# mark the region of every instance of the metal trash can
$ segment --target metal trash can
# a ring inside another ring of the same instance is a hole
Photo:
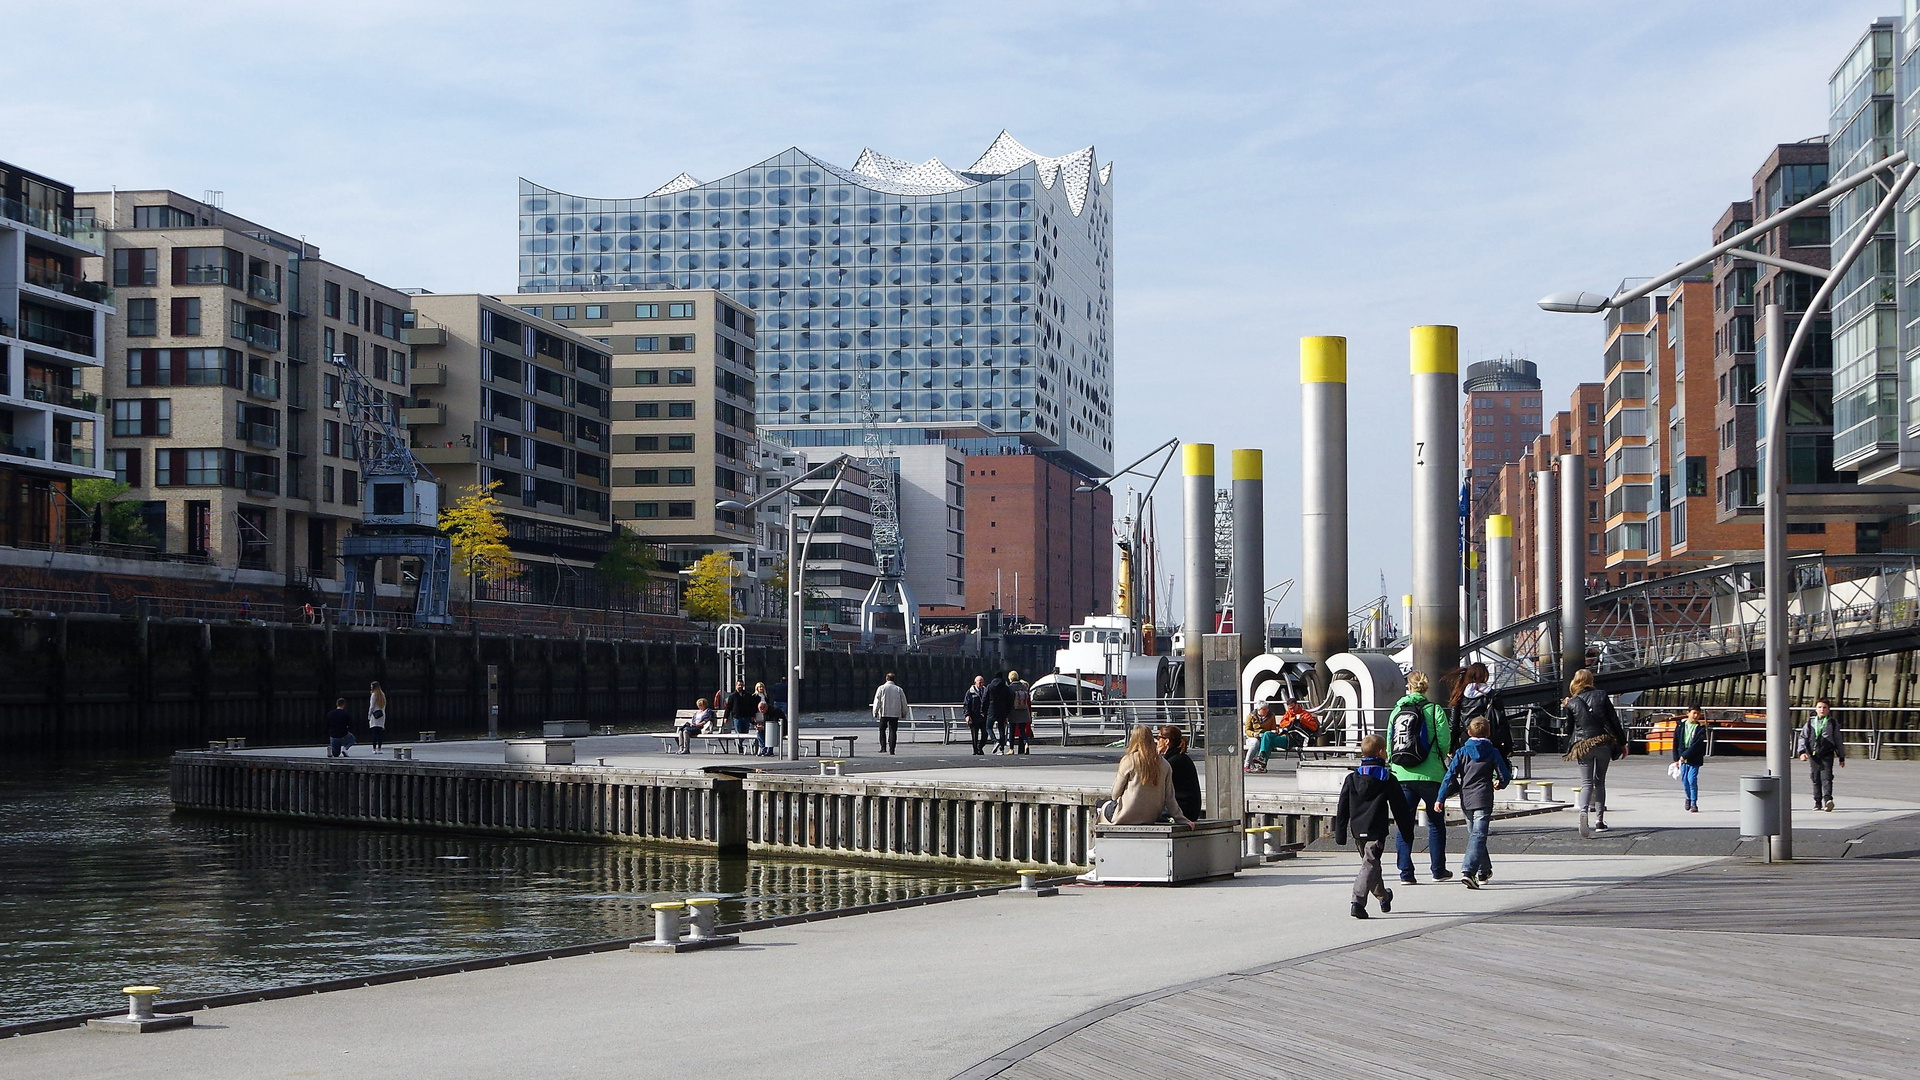
[[[1745,838],[1771,837],[1780,834],[1780,821],[1778,799],[1779,777],[1769,775],[1747,775],[1741,777],[1740,815],[1741,835]]]

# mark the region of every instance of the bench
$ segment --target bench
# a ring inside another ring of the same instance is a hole
[[[1242,864],[1242,821],[1229,819],[1199,821],[1188,827],[1170,824],[1128,825],[1097,824],[1093,828],[1093,846],[1089,853],[1092,869],[1080,879],[1090,883],[1173,884],[1236,875]]]
[[[854,749],[858,736],[854,735],[801,735],[796,737],[800,743],[812,743],[816,758],[822,756],[822,743],[830,743],[834,745],[836,753],[840,753],[840,744],[845,743],[845,757],[850,758],[856,756]]]
[[[704,742],[714,748],[713,752],[748,753],[748,746],[758,746],[759,736],[753,733],[729,733],[719,733],[697,734],[692,737],[695,742]]]

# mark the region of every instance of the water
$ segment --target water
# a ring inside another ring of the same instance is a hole
[[[168,798],[165,762],[140,761],[0,768],[0,1024],[117,1008],[122,985],[152,983],[174,999],[285,985],[652,933],[649,903],[695,895],[723,895],[719,921],[732,922],[946,892],[1004,879],[953,872],[933,873],[715,856],[640,848],[448,836],[176,814]]]

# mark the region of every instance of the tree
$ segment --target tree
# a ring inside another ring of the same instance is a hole
[[[102,478],[81,478],[72,482],[71,492],[73,501],[90,515],[97,524],[96,534],[100,540],[110,543],[149,546],[155,546],[156,540],[147,530],[141,518],[139,503],[123,498],[130,489],[128,484]]]
[[[700,558],[691,570],[686,591],[685,605],[690,616],[697,620],[718,623],[729,621],[736,613],[731,599],[734,582],[741,574],[738,566],[727,552],[714,552]]]
[[[608,586],[636,591],[644,590],[658,568],[658,555],[654,548],[624,525],[617,525],[607,553],[596,563],[596,571]]]
[[[500,501],[493,495],[500,482],[493,481],[483,485],[470,485],[462,489],[467,493],[440,512],[439,525],[451,540],[455,568],[469,577],[470,583],[481,578],[510,578],[522,571],[506,542],[507,528]]]

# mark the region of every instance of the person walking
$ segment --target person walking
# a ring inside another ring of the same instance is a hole
[[[1686,812],[1698,812],[1699,786],[1699,773],[1706,755],[1708,739],[1708,724],[1701,708],[1698,704],[1689,706],[1683,716],[1676,718],[1671,742],[1672,760],[1678,766]]]
[[[1029,745],[1034,736],[1030,684],[1021,679],[1018,671],[1010,671],[1007,677],[1007,684],[1012,697],[1012,710],[1010,724],[1013,743],[1018,755],[1029,755]]]
[[[1180,726],[1168,724],[1158,728],[1156,735],[1157,747],[1169,765],[1175,800],[1183,814],[1190,819],[1199,820],[1203,815],[1203,797],[1196,766],[1187,752],[1189,742]]]
[[[328,758],[349,756],[348,751],[355,741],[353,733],[351,716],[346,707],[346,699],[342,697],[336,699],[335,706],[326,716],[326,727],[328,739]]]
[[[367,711],[367,728],[372,751],[379,754],[382,750],[386,731],[387,713],[387,699],[379,681],[372,681],[370,685],[370,690]]]
[[[1469,830],[1460,876],[1468,889],[1477,889],[1492,878],[1487,842],[1495,791],[1506,787],[1512,780],[1511,768],[1505,756],[1489,738],[1491,726],[1485,717],[1474,717],[1467,725],[1465,743],[1452,757],[1440,787],[1439,800],[1443,808],[1450,794],[1458,792]]]
[[[1371,734],[1362,738],[1360,765],[1346,777],[1337,801],[1333,827],[1335,842],[1343,847],[1351,839],[1362,862],[1351,893],[1350,915],[1357,919],[1368,919],[1367,901],[1370,896],[1379,898],[1381,913],[1390,913],[1394,892],[1385,886],[1381,865],[1389,822],[1403,835],[1410,833],[1414,826],[1414,812],[1385,760],[1386,744],[1380,735]]]
[[[736,681],[734,690],[726,699],[726,714],[733,724],[734,733],[743,735],[752,733],[758,713],[759,698],[747,689],[744,681]]]
[[[1581,668],[1572,678],[1565,706],[1570,714],[1574,742],[1564,759],[1579,762],[1582,782],[1581,799],[1584,809],[1594,815],[1593,831],[1610,831],[1605,822],[1606,804],[1606,779],[1610,763],[1627,754],[1627,735],[1608,696],[1597,689],[1591,669]]]
[[[872,714],[878,722],[881,753],[896,754],[899,721],[908,713],[908,702],[905,692],[895,681],[895,673],[888,672],[883,683],[877,688],[872,703]]]
[[[1005,673],[997,676],[986,687],[987,712],[993,729],[995,741],[994,754],[1006,754],[1010,752],[1011,726],[1014,702],[1014,695]]]
[[[1453,875],[1446,867],[1445,807],[1439,800],[1440,785],[1453,751],[1450,717],[1444,707],[1426,697],[1431,685],[1427,674],[1413,670],[1406,678],[1407,693],[1396,703],[1390,723],[1392,742],[1388,766],[1407,803],[1417,811],[1424,806],[1428,822],[1427,837],[1431,875],[1435,881],[1449,880]],[[1397,863],[1401,884],[1415,884],[1411,831],[1402,829],[1396,831]]]
[[[1835,809],[1833,794],[1834,765],[1845,766],[1845,743],[1831,715],[1831,702],[1822,696],[1816,701],[1812,715],[1800,733],[1798,749],[1800,760],[1810,762],[1814,803],[1814,809],[1830,812]]]
[[[987,713],[986,681],[984,675],[977,675],[963,697],[963,709],[971,738],[973,755],[982,756],[991,731]]]
[[[1489,728],[1488,738],[1504,758],[1510,759],[1513,752],[1513,742],[1510,720],[1491,692],[1489,671],[1485,664],[1476,662],[1465,668],[1453,680],[1449,701],[1452,729],[1457,735],[1465,732],[1474,718],[1483,717],[1488,720]]]
[[[1171,767],[1158,751],[1152,729],[1144,725],[1133,728],[1127,749],[1117,770],[1110,799],[1100,805],[1097,814],[1101,823],[1123,825],[1152,824],[1168,817],[1178,824],[1193,824],[1178,804],[1172,781]]]

